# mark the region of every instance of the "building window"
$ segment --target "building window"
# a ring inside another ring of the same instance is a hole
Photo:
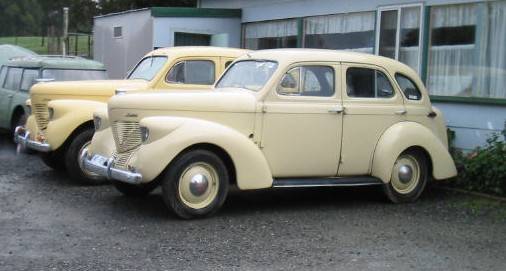
[[[311,48],[317,48],[347,50],[358,51],[368,53],[373,53],[374,43],[375,12],[359,12],[353,13],[331,15],[310,17],[304,19],[304,27],[305,31],[304,38],[304,47]]]
[[[419,4],[380,8],[378,12],[378,25],[377,54],[383,56],[395,59],[406,64],[418,72],[420,68],[421,50],[420,51],[421,37],[420,32],[422,21],[422,5]]]
[[[282,20],[263,22],[248,23],[244,25],[243,32],[244,30],[244,48],[255,50],[260,49],[285,48],[293,48],[297,47],[297,21],[293,18],[288,20]]]
[[[484,97],[489,98],[506,98],[506,48],[504,44],[506,37],[506,1],[489,2],[443,6],[436,6],[431,8],[430,43],[428,65],[428,77],[427,86],[431,95],[450,96]]]
[[[122,27],[120,26],[116,26],[118,27],[113,27],[113,37],[116,38],[121,38],[122,36]]]

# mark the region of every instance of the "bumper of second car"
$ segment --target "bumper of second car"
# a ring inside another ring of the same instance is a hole
[[[51,151],[51,145],[45,142],[41,142],[34,140],[30,139],[30,132],[26,130],[24,126],[19,126],[15,128],[14,137],[14,141],[19,144],[20,144],[25,147],[31,149],[41,152],[47,152]]]
[[[115,168],[113,166],[113,158],[110,158],[96,154],[91,156],[90,157],[86,151],[84,151],[80,159],[83,167],[84,168],[89,171],[109,179],[123,182],[131,184],[140,184],[142,181],[142,176],[140,173],[132,172],[127,170]]]

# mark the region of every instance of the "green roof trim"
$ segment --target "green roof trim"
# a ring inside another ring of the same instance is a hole
[[[150,8],[152,17],[201,17],[224,18],[230,17],[237,18],[241,18],[242,14],[241,9],[225,9],[203,8],[193,8],[171,7],[153,7]]]
[[[97,70],[105,70],[105,66],[99,62],[79,57],[65,56],[42,56],[36,55],[34,56],[18,57],[8,60],[4,65],[13,67],[34,68],[62,69],[74,69]]]
[[[495,98],[473,97],[469,97],[447,96],[432,96],[431,94],[430,99],[433,102],[437,102],[458,103],[474,104],[489,105],[502,106],[506,106],[506,99],[499,98]]]

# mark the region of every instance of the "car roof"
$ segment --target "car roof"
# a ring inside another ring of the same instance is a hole
[[[203,46],[180,46],[176,47],[170,47],[157,49],[147,54],[145,57],[153,55],[161,55],[168,56],[174,58],[190,56],[206,56],[213,57],[211,56],[224,57],[231,57],[236,58],[247,53],[252,51],[246,49],[230,48],[223,47]]]
[[[73,56],[47,55],[35,55],[33,56],[15,57],[10,59],[9,61],[4,64],[7,66],[29,68],[36,68],[59,69],[73,69],[96,70],[105,70],[105,66],[101,63],[96,61],[90,60],[80,57]]]
[[[320,49],[295,48],[291,49],[288,49],[272,49],[253,51],[240,58],[243,59],[253,58],[258,59],[273,60],[281,63],[312,62],[343,62],[367,64],[386,68],[394,72],[400,72],[412,76],[417,76],[416,72],[408,66],[398,61],[389,58],[371,54],[340,50]]]
[[[13,57],[32,56],[37,55],[35,52],[19,46],[7,44],[4,44],[0,45],[0,65],[4,64],[6,62],[11,58]]]

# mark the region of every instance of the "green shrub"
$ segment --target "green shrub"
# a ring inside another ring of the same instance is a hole
[[[483,147],[479,147],[472,152],[467,154],[457,151],[453,147],[451,152],[458,167],[461,169],[458,177],[453,183],[453,185],[464,189],[481,192],[499,195],[506,196],[506,121],[505,128],[501,134],[495,133],[487,140],[487,144]]]

